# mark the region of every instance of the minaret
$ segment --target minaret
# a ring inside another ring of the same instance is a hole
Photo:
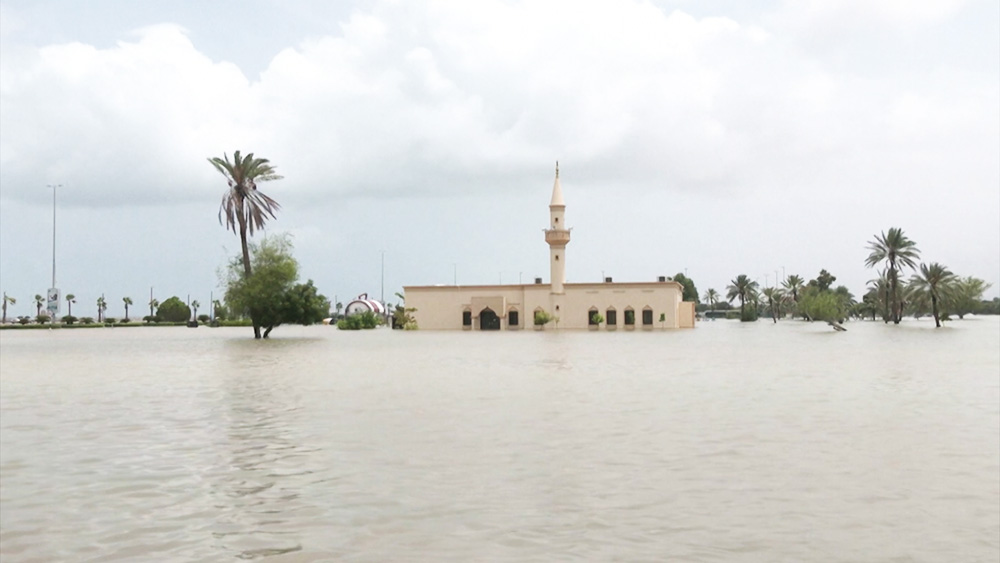
[[[566,228],[564,219],[565,205],[559,179],[558,161],[556,163],[555,178],[550,205],[550,228],[545,230],[545,238],[550,247],[550,267],[551,293],[560,294],[564,293],[565,273],[565,248],[570,239],[570,230]]]

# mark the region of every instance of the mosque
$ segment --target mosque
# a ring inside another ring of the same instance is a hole
[[[560,183],[557,163],[549,210],[550,225],[544,232],[550,255],[550,284],[545,284],[537,277],[532,284],[459,286],[404,286],[406,308],[416,308],[412,315],[420,329],[443,330],[559,330],[570,329],[623,331],[692,328],[695,324],[695,303],[682,301],[682,284],[662,277],[650,282],[614,282],[609,277],[602,283],[566,283],[566,247],[571,240],[571,231],[565,224],[565,203]]]

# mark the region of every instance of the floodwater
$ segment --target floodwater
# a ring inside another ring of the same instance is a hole
[[[250,329],[147,328],[0,332],[0,557],[5,563],[65,561],[501,561],[996,562],[1000,557],[1000,318],[983,317],[934,328],[931,321],[849,323],[846,334],[805,322],[701,322],[695,330],[659,332],[341,332],[329,327],[279,327],[270,341],[253,341]]]

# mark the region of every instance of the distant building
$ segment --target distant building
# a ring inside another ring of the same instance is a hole
[[[367,293],[359,295],[356,299],[349,302],[345,308],[345,316],[350,316],[361,313],[372,312],[381,316],[385,314],[386,310],[385,305],[376,300],[368,299]]]
[[[550,284],[543,284],[540,277],[532,284],[465,286],[404,286],[406,307],[416,309],[413,315],[420,329],[461,330],[513,330],[534,328],[536,313],[553,317],[544,329],[651,330],[662,328],[693,328],[695,323],[695,303],[682,301],[683,286],[662,276],[656,282],[637,282],[615,283],[609,277],[602,283],[565,283],[566,248],[571,238],[571,230],[565,226],[565,206],[557,165],[549,210],[550,226],[545,231],[545,239],[550,251]],[[603,322],[595,323],[595,314],[603,318]]]

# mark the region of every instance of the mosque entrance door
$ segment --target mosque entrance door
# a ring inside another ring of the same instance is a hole
[[[496,313],[491,308],[485,308],[479,313],[480,326],[480,330],[500,330],[500,320]]]

